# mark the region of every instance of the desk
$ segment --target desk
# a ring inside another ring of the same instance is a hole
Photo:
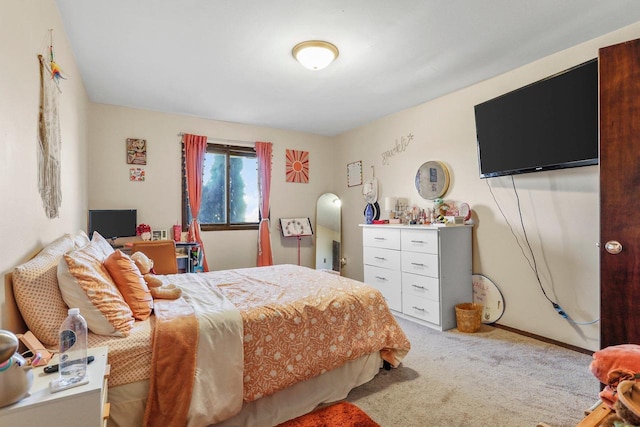
[[[194,272],[195,267],[198,263],[198,253],[193,251],[201,246],[198,242],[175,242],[176,248],[176,258],[178,265],[178,270],[181,272],[190,273]],[[132,242],[126,242],[122,245],[111,245],[115,249],[119,249],[130,256]]]

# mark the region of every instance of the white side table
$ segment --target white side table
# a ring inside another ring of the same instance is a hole
[[[10,406],[0,408],[0,425],[4,426],[21,425],[38,425],[50,427],[75,427],[106,426],[109,413],[109,405],[107,401],[107,383],[109,372],[107,347],[88,348],[87,356],[92,355],[96,358],[88,367],[89,383],[54,393],[49,392],[49,380],[56,378],[57,373],[45,374],[42,367],[33,368],[34,380],[28,396]],[[52,360],[50,364],[58,363],[57,355]]]

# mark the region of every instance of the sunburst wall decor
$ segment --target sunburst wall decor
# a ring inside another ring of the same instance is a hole
[[[309,179],[309,152],[305,151],[294,150],[286,149],[286,182],[304,183],[308,183]]]

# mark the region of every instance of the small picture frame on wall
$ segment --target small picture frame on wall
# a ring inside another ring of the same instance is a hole
[[[285,161],[286,160],[285,166],[286,178],[286,182],[299,183],[309,183],[309,151],[303,151],[290,149],[286,149]]]
[[[359,186],[357,185],[362,185],[363,181],[362,180],[362,161],[358,161],[347,164],[347,175],[348,187]]]
[[[142,139],[134,138],[127,138],[126,142],[127,160],[127,164],[138,165],[147,165],[147,144],[146,140]]]
[[[142,168],[130,168],[129,173],[129,180],[135,182],[140,182],[145,181],[145,170]]]

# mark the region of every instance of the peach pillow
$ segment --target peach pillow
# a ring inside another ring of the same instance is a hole
[[[133,313],[120,293],[103,263],[113,250],[106,240],[97,233],[94,233],[92,241],[82,248],[65,254],[58,267],[58,279],[61,292],[64,300],[69,307],[78,307],[82,315],[86,319],[88,327],[92,332],[101,335],[128,336],[134,322]]]
[[[133,260],[126,254],[119,250],[114,251],[103,263],[121,293],[125,301],[132,310],[134,318],[138,320],[144,320],[148,318],[153,308],[153,299],[146,283],[140,271]]]
[[[13,275],[13,290],[17,304],[28,328],[32,331],[38,340],[46,346],[55,348],[59,343],[59,328],[67,315],[68,308],[64,301],[58,285],[57,272],[58,265],[64,253],[74,250],[74,240],[68,235],[59,238],[47,246],[31,260],[15,268]]]

